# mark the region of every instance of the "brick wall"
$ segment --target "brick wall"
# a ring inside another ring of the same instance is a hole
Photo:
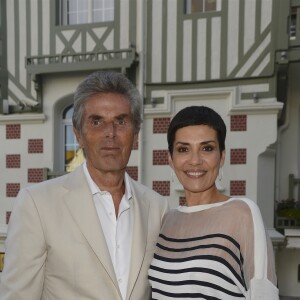
[[[20,139],[21,137],[21,128],[20,124],[8,124],[10,125],[6,125],[6,139]]]
[[[9,154],[7,155],[6,156],[6,168],[20,168],[21,166],[21,158],[20,154]]]
[[[133,179],[137,181],[138,179],[138,167],[134,166],[129,166],[125,168],[127,169],[126,170],[129,176]]]
[[[168,150],[153,150],[153,162],[152,160],[153,165],[168,165]]]
[[[43,139],[29,139],[28,142],[28,153],[43,153]]]
[[[247,129],[247,116],[245,115],[233,115],[232,117],[231,115],[230,130],[233,131],[246,131]]]
[[[152,189],[157,192],[163,196],[169,196],[170,194],[170,181],[153,181],[153,184]]]
[[[167,118],[154,118],[153,121],[153,132],[154,134],[161,133],[167,133],[168,128],[170,123],[170,119],[169,117]]]
[[[230,163],[233,164],[246,164],[247,160],[247,149],[231,149],[230,152]]]

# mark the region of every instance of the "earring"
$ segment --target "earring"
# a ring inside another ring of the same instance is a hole
[[[219,181],[221,181],[223,177],[223,170],[221,166],[219,169],[219,172],[218,177]]]

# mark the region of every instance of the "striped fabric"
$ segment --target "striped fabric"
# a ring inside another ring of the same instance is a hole
[[[166,217],[158,241],[154,257],[149,270],[149,280],[152,287],[152,299],[220,299],[224,300],[239,299],[245,299],[246,292],[253,274],[253,221],[250,209],[243,201],[231,199],[225,202],[191,207],[181,207],[176,210],[172,210]]]

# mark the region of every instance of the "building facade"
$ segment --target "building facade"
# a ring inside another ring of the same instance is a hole
[[[282,296],[300,297],[300,222],[296,215],[300,197],[298,186],[300,174],[300,87],[298,83],[300,72],[300,0],[294,0],[116,0],[112,1],[18,0],[10,1],[0,0],[0,139],[2,143],[0,155],[0,252],[4,253],[4,240],[14,199],[21,188],[70,171],[83,160],[71,128],[72,98],[77,85],[90,73],[96,70],[113,70],[125,73],[137,86],[143,96],[143,123],[138,142],[132,153],[128,167],[128,174],[167,197],[172,208],[185,201],[182,188],[168,167],[166,132],[171,118],[181,108],[192,105],[207,105],[217,110],[224,119],[227,126],[226,159],[223,178],[218,184],[225,194],[250,198],[258,203],[275,249],[280,292]],[[282,213],[292,208],[292,215]]]

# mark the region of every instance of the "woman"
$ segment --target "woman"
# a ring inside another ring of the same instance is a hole
[[[274,257],[271,242],[265,231],[261,215],[256,204],[249,199],[231,198],[221,193],[217,188],[215,182],[224,163],[225,157],[225,147],[226,127],[221,117],[212,109],[202,106],[192,106],[181,110],[171,121],[168,132],[169,163],[184,188],[186,200],[186,205],[170,211],[165,218],[158,241],[154,257],[149,270],[149,278],[152,289],[152,299],[229,299],[274,300],[278,299],[278,293],[274,263]]]

